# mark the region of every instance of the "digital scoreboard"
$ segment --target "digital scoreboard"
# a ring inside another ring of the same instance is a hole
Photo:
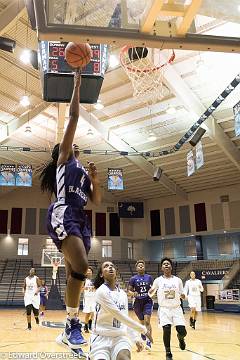
[[[68,43],[42,41],[39,44],[39,60],[41,79],[43,90],[43,100],[51,102],[70,102],[73,88],[73,80],[74,70],[68,64],[65,59],[65,48]],[[85,66],[82,70],[82,79],[80,91],[80,103],[96,103],[99,95],[107,65],[107,56],[108,52],[107,45],[101,44],[90,44],[92,51],[92,57],[90,63]]]

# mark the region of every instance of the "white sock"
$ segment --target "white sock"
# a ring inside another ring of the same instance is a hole
[[[79,317],[78,316],[79,310],[78,308],[74,308],[66,306],[67,313],[67,317],[70,319]]]

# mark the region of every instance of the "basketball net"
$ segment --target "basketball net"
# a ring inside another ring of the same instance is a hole
[[[141,50],[136,51],[136,48],[128,46],[124,46],[120,52],[120,61],[122,66],[130,80],[132,84],[133,88],[133,96],[145,102],[149,102],[154,103],[158,100],[166,96],[166,88],[163,83],[163,79],[164,71],[167,65],[174,61],[175,55],[174,50],[168,60],[161,64],[159,60],[159,65],[154,65],[154,61],[149,57],[149,54],[146,56],[143,55],[146,48],[138,48],[143,50],[141,54]],[[132,53],[132,60],[129,56],[129,48]]]
[[[52,278],[54,285],[56,282],[56,280],[58,269],[60,262],[59,260],[53,260],[52,263]]]

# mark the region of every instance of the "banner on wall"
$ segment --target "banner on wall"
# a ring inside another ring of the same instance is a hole
[[[192,150],[187,153],[187,175],[190,176],[195,172],[195,168],[194,157],[193,152]]]
[[[15,186],[15,174],[16,168],[14,164],[1,164],[0,167],[0,186]]]
[[[195,271],[196,277],[197,278],[204,282],[215,280],[222,280],[223,277],[227,274],[229,269],[213,269],[211,270],[207,270]]]
[[[203,152],[202,142],[200,140],[196,145],[196,169],[198,169],[204,165],[204,161]]]
[[[31,187],[32,185],[32,169],[31,165],[17,165],[16,172],[16,186],[20,186]]]
[[[240,135],[240,100],[233,108],[234,117],[235,123],[235,135],[238,136]]]
[[[110,168],[108,170],[108,190],[123,190],[123,171],[122,169]]]

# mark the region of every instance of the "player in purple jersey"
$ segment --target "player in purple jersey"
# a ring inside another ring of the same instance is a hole
[[[46,309],[46,305],[48,297],[48,293],[49,294],[48,288],[45,283],[45,280],[41,280],[40,295],[40,316],[44,317],[44,313]]]
[[[129,295],[135,298],[133,308],[137,316],[141,323],[146,326],[150,334],[152,335],[152,330],[150,321],[153,308],[153,300],[149,297],[148,292],[151,287],[153,283],[152,276],[148,274],[145,274],[145,264],[144,260],[138,260],[135,266],[137,271],[137,275],[135,275],[131,278],[129,282],[128,291]],[[151,342],[147,339],[146,345],[146,349],[151,350]],[[143,336],[143,340],[146,340],[146,337]]]
[[[56,145],[52,152],[52,161],[45,167],[40,176],[42,191],[47,191],[56,195],[56,201],[50,205],[48,212],[47,225],[49,234],[57,247],[64,255],[67,283],[65,295],[65,299],[67,314],[67,318],[65,330],[61,336],[57,338],[58,342],[67,345],[72,349],[81,352],[80,345],[87,343],[82,336],[81,327],[78,317],[81,290],[84,284],[86,274],[88,267],[88,253],[90,249],[90,238],[91,232],[87,217],[83,209],[89,197],[97,206],[101,201],[101,195],[97,171],[94,163],[89,163],[89,170],[88,175],[78,159],[79,155],[79,148],[73,142],[78,122],[79,114],[79,90],[81,82],[81,76],[80,71],[76,71],[74,78],[74,87],[69,110],[69,120],[61,143]]]

